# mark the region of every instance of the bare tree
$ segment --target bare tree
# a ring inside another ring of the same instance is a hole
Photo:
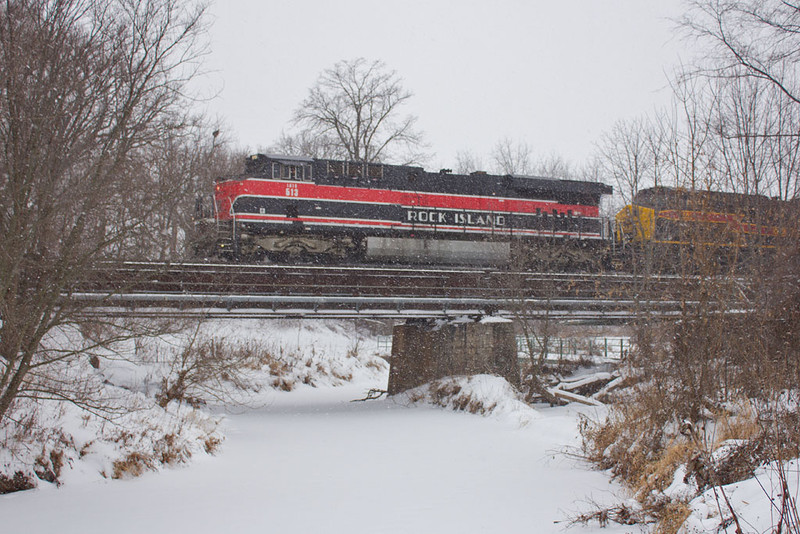
[[[482,158],[474,153],[464,150],[462,150],[456,153],[456,161],[455,170],[456,174],[468,174],[485,170]]]
[[[714,87],[717,97],[713,99],[714,107],[712,111],[716,135],[711,138],[716,147],[715,153],[716,169],[721,175],[723,186],[732,191],[748,194],[766,194],[777,186],[773,181],[770,162],[772,155],[769,146],[772,140],[768,133],[772,130],[774,90],[760,79],[741,77],[717,82]]]
[[[422,147],[422,134],[415,129],[416,117],[412,115],[400,116],[401,107],[411,98],[412,93],[403,87],[401,77],[394,71],[389,71],[381,60],[368,61],[362,57],[352,60],[343,60],[323,72],[295,112],[294,121],[304,132],[305,136],[326,136],[331,139],[341,148],[348,159],[367,162],[383,161],[390,158],[412,160],[421,157],[419,151]]]
[[[796,103],[800,103],[800,88],[797,76],[797,66],[800,61],[800,3],[784,0],[692,0],[689,4],[690,8],[681,23],[691,35],[711,45],[716,54],[700,67],[701,71],[715,76],[728,77],[748,76],[766,80],[775,85],[789,98]]]
[[[5,2],[0,9],[0,236],[0,407],[2,421],[15,398],[22,393],[36,395],[35,380],[55,363],[79,356],[81,350],[51,351],[44,343],[55,328],[77,322],[78,305],[68,297],[94,265],[125,254],[125,241],[146,223],[148,216],[160,208],[147,193],[151,184],[134,178],[143,155],[184,121],[186,84],[197,71],[202,45],[204,8],[184,0],[19,0]],[[136,214],[121,207],[138,203]]]
[[[504,174],[512,174],[529,175],[534,173],[532,152],[531,147],[525,143],[520,141],[516,142],[510,138],[506,137],[497,142],[491,153],[491,158],[495,166],[497,172]]]
[[[336,140],[329,134],[320,134],[307,129],[294,133],[290,133],[282,132],[280,137],[271,145],[264,150],[268,153],[293,155],[329,159],[346,159],[349,155]]]
[[[800,140],[800,108],[777,87],[761,79],[749,77],[739,77],[730,79],[715,79],[712,83],[715,96],[712,100],[711,119],[715,134],[710,141],[715,145],[713,167],[720,176],[720,185],[730,191],[771,196],[786,200],[793,198],[798,192],[797,174]]]
[[[790,200],[800,197],[800,134],[800,111],[800,107],[782,92],[774,98],[772,127],[769,146],[770,156],[769,160],[771,165],[774,182],[774,188],[772,194],[783,200]]]
[[[652,164],[651,152],[647,142],[648,130],[646,123],[642,118],[628,121],[617,121],[609,132],[604,134],[598,144],[599,158],[602,168],[608,177],[613,177],[617,186],[616,192],[621,195],[629,202],[638,190],[649,184],[647,180],[647,174]]]
[[[675,101],[671,125],[673,130],[669,137],[671,144],[666,152],[670,177],[664,184],[691,190],[719,188],[719,175],[711,167],[714,145],[708,141],[714,136],[709,109],[713,108],[715,95],[705,81],[680,73],[672,85]]]
[[[533,170],[534,174],[553,178],[566,179],[574,179],[577,173],[571,162],[565,159],[560,155],[552,152],[550,155],[538,159],[533,166]]]
[[[131,158],[131,170],[125,179],[144,195],[139,202],[119,206],[129,220],[141,220],[142,224],[133,230],[120,245],[129,259],[177,260],[186,257],[189,244],[193,244],[197,217],[209,217],[213,204],[208,196],[213,189],[214,178],[233,174],[239,170],[244,155],[229,148],[220,127],[200,117],[193,117],[164,137],[156,140],[147,151],[140,151]],[[154,205],[160,209],[153,210]]]

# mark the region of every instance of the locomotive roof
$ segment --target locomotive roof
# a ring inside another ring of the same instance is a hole
[[[271,160],[286,164],[292,164],[313,163],[315,159],[311,157],[274,154],[266,153],[268,154],[255,154],[248,157],[248,160],[255,161]]]
[[[500,175],[494,175],[482,172],[477,172],[466,175],[458,175],[447,172],[435,172],[425,171],[422,167],[414,166],[376,163],[369,163],[389,169],[416,175],[425,174],[431,176],[446,177],[455,179],[468,177],[487,180],[496,179],[504,180],[507,186],[526,191],[546,190],[551,191],[555,189],[564,192],[599,195],[612,193],[612,187],[602,183],[560,179],[540,176],[514,174]],[[315,158],[309,157],[267,153],[269,154],[255,154],[247,157],[245,173],[262,173],[267,163],[274,162],[290,165],[296,165],[322,163],[340,163],[359,164],[359,162]]]
[[[670,207],[699,208],[736,211],[742,209],[753,209],[779,205],[785,202],[762,195],[756,195],[706,190],[692,190],[662,186],[658,186],[638,191],[634,197],[634,203],[642,206],[660,209]]]
[[[598,182],[590,182],[542,177],[538,176],[522,175],[515,175],[507,175],[510,180],[510,185],[515,188],[534,192],[540,189],[551,191],[555,189],[567,193],[573,192],[576,193],[597,195],[612,194],[613,190],[611,186]]]

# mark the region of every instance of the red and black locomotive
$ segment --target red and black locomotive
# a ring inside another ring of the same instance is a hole
[[[609,233],[599,214],[600,198],[613,190],[605,184],[528,176],[475,173],[459,176],[447,170],[430,173],[419,167],[258,154],[247,158],[244,175],[219,180],[214,187],[213,218],[205,219],[206,246],[202,254],[240,258],[264,255],[274,260],[289,260],[294,257],[457,264],[508,264],[518,259],[524,262],[563,250],[570,261],[591,257]]]

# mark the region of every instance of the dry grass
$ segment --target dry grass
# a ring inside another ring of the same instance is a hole
[[[149,470],[154,470],[160,465],[174,465],[188,461],[192,456],[188,443],[184,442],[176,433],[167,433],[155,442],[152,451],[145,452],[141,451],[134,451],[127,454],[123,459],[114,461],[112,465],[112,471],[111,478],[116,479],[137,477]],[[212,453],[219,445],[220,439],[212,435],[207,437],[203,442],[206,452]]]
[[[602,421],[581,420],[584,454],[588,459],[602,468],[608,469],[629,488],[640,504],[644,513],[656,521],[655,532],[670,534],[676,532],[688,516],[689,509],[686,501],[668,496],[664,492],[675,480],[675,475],[681,467],[685,473],[684,481],[698,493],[710,487],[718,487],[751,477],[757,467],[781,454],[795,455],[799,452],[800,432],[796,412],[792,410],[774,411],[768,416],[755,408],[751,400],[742,398],[727,403],[725,408],[706,412],[703,421],[694,424],[676,417],[675,407],[670,404],[669,389],[665,389],[662,384],[642,383],[627,390],[627,398],[611,407],[608,416]],[[596,517],[617,517],[612,509]]]
[[[373,359],[366,362],[366,366],[368,369],[372,369],[376,371],[382,371],[389,364],[384,361],[386,360]]]
[[[34,471],[37,477],[41,480],[52,483],[57,483],[61,474],[64,463],[65,454],[62,449],[54,448],[49,451],[49,454],[45,448],[36,459],[34,466]]]
[[[178,437],[173,432],[165,435],[161,439],[156,442],[156,446],[154,452],[159,462],[165,465],[172,465],[187,460],[192,454],[185,448],[180,446]]]
[[[111,478],[115,479],[130,478],[134,478],[142,475],[145,471],[154,469],[154,465],[151,457],[139,452],[130,452],[124,459],[113,462]]]
[[[260,361],[262,366],[266,365],[268,368],[271,375],[276,376],[282,376],[288,374],[292,368],[288,364],[281,360],[274,358],[270,356],[269,358],[262,357]]]
[[[214,454],[218,451],[220,446],[221,446],[222,440],[221,438],[214,436],[210,436],[205,439],[203,443],[205,452],[208,454]]]
[[[7,476],[0,473],[0,494],[4,494],[31,489],[35,487],[34,482],[26,474],[21,471],[17,471],[11,476]]]
[[[592,522],[596,522],[602,527],[606,527],[611,523],[615,523],[625,525],[630,525],[652,523],[652,520],[642,513],[642,511],[623,504],[612,507],[605,507],[595,506],[593,511],[580,514],[573,518],[571,524],[586,524]]]
[[[676,532],[690,512],[686,502],[666,496],[664,492],[675,480],[675,475],[679,468],[685,468],[685,482],[694,484],[698,491],[708,487],[746,478],[758,463],[756,451],[747,445],[759,440],[762,432],[748,403],[732,404],[733,408],[708,414],[708,420],[701,424],[694,425],[676,416],[676,408],[670,402],[669,389],[663,387],[663,383],[643,382],[628,389],[625,397],[611,407],[608,416],[602,421],[581,420],[584,454],[591,461],[604,469],[608,469],[631,490],[645,513],[656,520],[656,532],[667,534]],[[711,452],[724,443],[729,444],[731,439],[744,440],[731,447],[731,453],[719,459],[712,460]],[[713,436],[705,435],[705,428],[713,428]]]
[[[347,382],[352,381],[353,377],[352,373],[346,372],[342,372],[336,369],[331,370],[331,375],[335,378],[342,381]]]
[[[656,515],[658,521],[654,529],[654,534],[676,534],[690,514],[691,510],[687,503],[681,501],[669,500],[658,511]]]
[[[330,376],[340,381],[349,382],[353,377],[352,373],[330,368],[317,359],[314,352],[309,356],[280,347],[273,350],[261,344],[252,342],[242,344],[230,342],[224,339],[197,340],[174,357],[170,372],[163,380],[158,398],[161,405],[165,406],[173,400],[194,405],[202,404],[206,398],[234,401],[228,391],[258,389],[259,385],[252,382],[245,371],[266,371],[271,377],[269,386],[282,391],[293,391],[298,383],[316,386],[316,377]]]
[[[664,435],[667,422],[657,408],[657,404],[648,391],[641,390],[636,402],[620,403],[612,407],[607,418],[602,421],[592,421],[584,417],[580,423],[584,454],[590,460],[604,469],[610,469],[615,476],[631,486],[637,486],[648,470],[648,464],[661,453],[666,445]]]
[[[731,440],[755,440],[762,434],[763,430],[758,421],[758,414],[751,403],[747,402],[739,402],[734,405],[733,409],[725,410],[721,410],[714,414],[713,418],[715,425],[714,448],[726,441]]]
[[[272,379],[272,387],[281,391],[288,392],[293,390],[295,385],[294,381],[291,380],[284,377],[279,376]]]
[[[410,394],[409,400],[413,403],[427,400],[438,406],[480,415],[484,415],[492,412],[497,407],[496,403],[487,404],[478,398],[473,396],[454,380],[445,379],[443,380],[435,381],[429,384],[427,390],[419,390]]]
[[[637,476],[637,480],[632,486],[640,501],[646,501],[651,494],[663,492],[673,482],[674,476],[679,467],[685,465],[700,452],[696,444],[682,437],[675,439],[658,454],[641,463],[641,468]]]
[[[625,508],[616,507],[598,510],[591,519],[629,524],[649,522],[648,518],[655,522],[654,531],[661,534],[674,534],[689,514],[689,508],[685,501],[670,499],[663,493],[672,483],[679,467],[686,465],[699,454],[698,445],[690,439],[679,434],[668,438],[660,429],[655,428],[646,411],[639,404],[616,406],[606,421],[597,423],[584,419],[581,423],[585,454],[592,461],[605,469],[609,469],[630,488],[642,508],[636,514]]]

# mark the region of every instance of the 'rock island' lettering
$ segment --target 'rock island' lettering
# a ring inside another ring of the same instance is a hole
[[[495,227],[502,227],[506,225],[505,215],[489,214],[485,214],[473,212],[448,212],[432,210],[416,209],[418,210],[411,209],[407,211],[406,221],[409,222],[425,224],[440,225],[474,226]]]

